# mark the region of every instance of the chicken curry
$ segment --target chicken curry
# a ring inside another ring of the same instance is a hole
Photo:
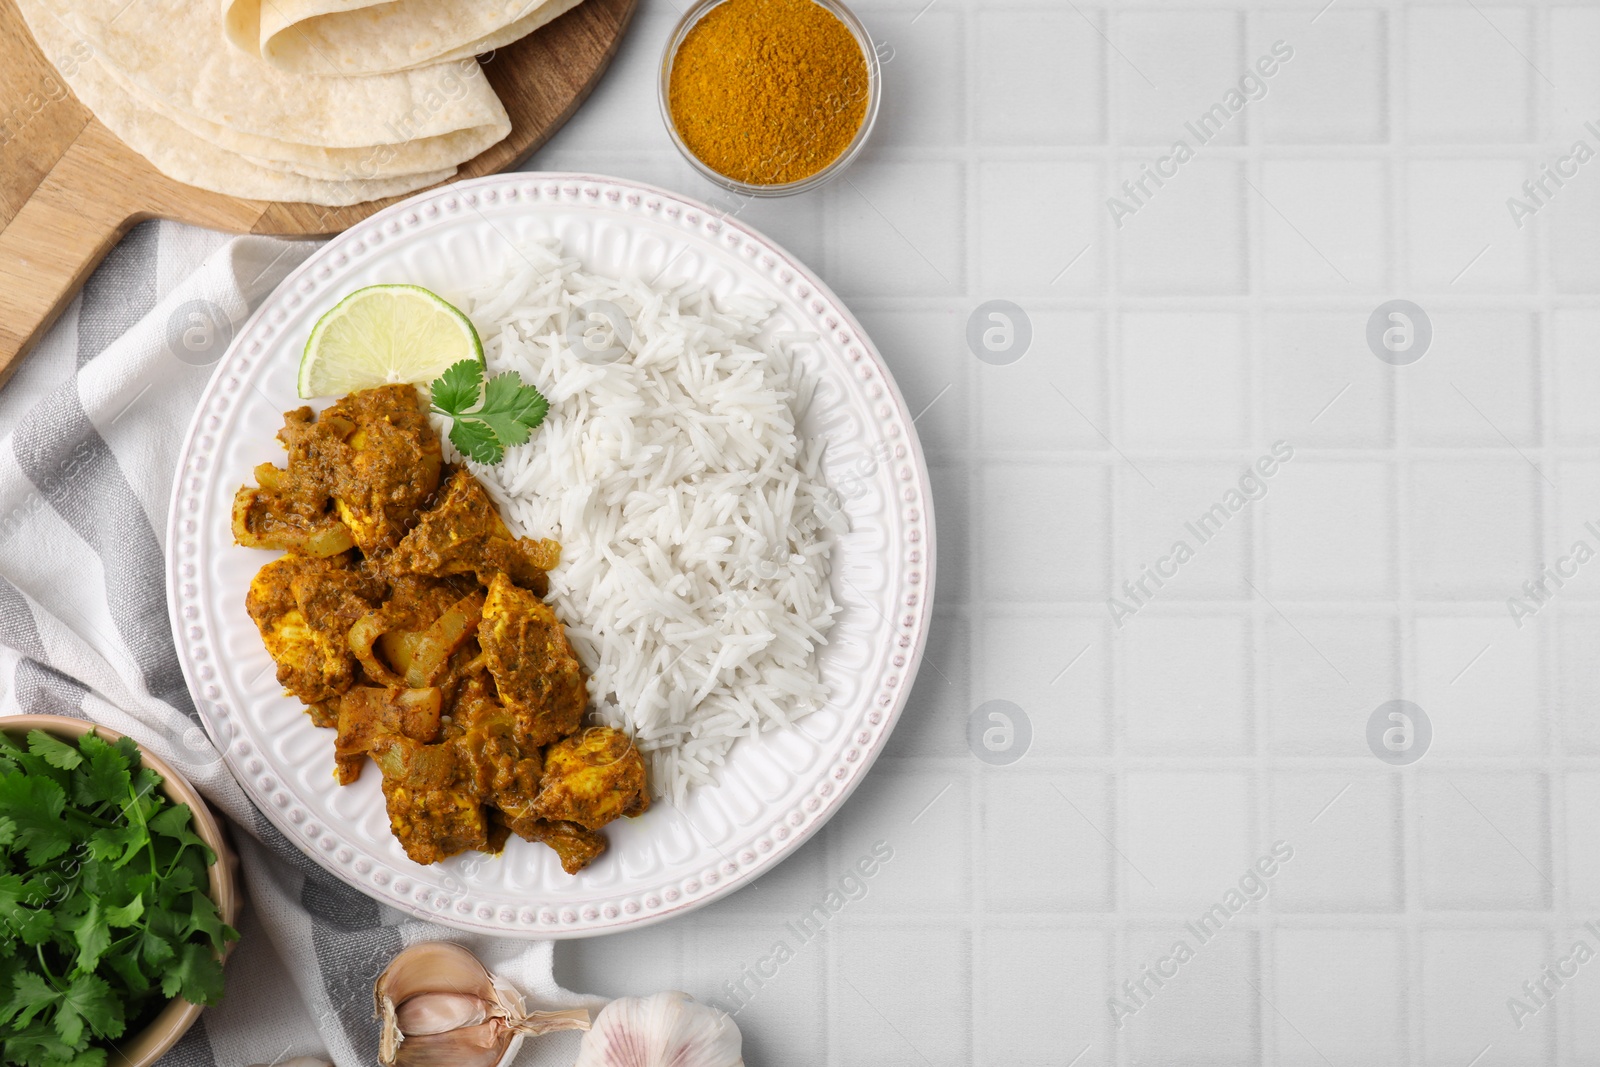
[[[603,726],[584,727],[587,681],[559,620],[542,598],[561,551],[555,541],[514,538],[481,484],[463,467],[448,467],[417,391],[407,384],[354,392],[315,417],[308,407],[288,412],[278,439],[289,455],[283,467],[263,463],[234,499],[233,528],[239,544],[286,553],[260,569],[246,600],[283,687],[303,702],[315,725],[335,730],[335,775],[340,785],[357,781],[369,756],[379,771],[392,831],[413,861],[429,864],[469,849],[498,853],[512,834],[553,847],[568,874],[581,870],[607,847],[600,828],[621,816],[639,815],[650,805],[644,761],[625,733]]]

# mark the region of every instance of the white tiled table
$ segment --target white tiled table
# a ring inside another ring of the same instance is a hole
[[[678,987],[735,1007],[724,982],[757,990],[738,1016],[751,1064],[1440,1064],[1600,1063],[1600,961],[1584,963],[1543,1008],[1522,987],[1565,956],[1600,910],[1600,559],[1589,562],[1519,627],[1506,602],[1581,541],[1599,553],[1600,404],[1600,157],[1587,162],[1518,228],[1505,201],[1581,140],[1600,152],[1600,21],[1595,4],[1432,5],[1343,0],[1241,7],[1030,0],[857,0],[857,9],[892,55],[876,140],[843,181],[808,197],[748,205],[739,215],[811,263],[859,316],[893,368],[917,421],[934,479],[940,547],[935,622],[921,678],[885,757],[827,830],[770,876],[727,901],[646,931],[560,946],[558,978],[605,994]],[[677,12],[669,0],[647,0],[614,68],[585,109],[529,166],[606,172],[652,182],[733,208],[673,153],[655,108],[656,62]],[[1156,162],[1279,41],[1294,49],[1250,103],[1116,226],[1106,200]],[[1432,322],[1433,342],[1420,362],[1392,367],[1368,349],[1367,318],[1392,297],[1416,301]],[[1419,704],[1434,730],[1427,756],[1407,767],[1388,766],[1368,749],[1368,717],[1391,698]],[[1032,324],[1032,347],[1011,365],[981,363],[966,344],[968,316],[990,299],[1014,301]],[[1026,755],[1004,766],[980,761],[967,744],[969,717],[991,700],[1012,701],[1032,723]],[[1294,850],[1251,903],[1203,942],[1190,927],[1280,841]],[[1186,527],[1238,486],[1242,471],[1282,441],[1294,452],[1204,544]],[[879,842],[894,852],[810,941],[794,925]],[[1182,539],[1194,554],[1119,626],[1106,603]],[[1194,954],[1159,986],[1144,976],[1183,939]],[[1110,997],[1138,1010],[1113,1024]]]

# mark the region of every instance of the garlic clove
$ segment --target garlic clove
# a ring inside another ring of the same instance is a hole
[[[375,1017],[381,1021],[379,1060],[386,1067],[493,1067],[511,1060],[524,1035],[536,1035],[564,1029],[588,1029],[588,1011],[526,1012],[521,994],[506,981],[490,973],[470,951],[449,942],[426,942],[411,946],[396,956],[374,985]]]
[[[441,993],[417,993],[395,1007],[395,1021],[401,1032],[409,1038],[437,1034],[486,1022],[489,1016],[488,1008],[483,999],[475,994],[445,992]]]
[[[742,1067],[741,1036],[731,1017],[712,1007],[696,1002],[685,993],[673,991],[642,998],[624,998],[611,1002],[598,1014],[589,1033],[585,1035],[574,1067]]]

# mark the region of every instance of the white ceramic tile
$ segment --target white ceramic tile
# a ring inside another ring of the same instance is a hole
[[[1126,809],[1120,841],[1130,868],[1125,881],[1127,897],[1136,907],[1203,911],[1226,892],[1255,859],[1251,792],[1244,774],[1223,771],[1205,772],[1130,771],[1124,778]]]
[[[1111,66],[1113,83],[1120,103],[1116,134],[1121,143],[1165,147],[1188,135],[1183,123],[1196,121],[1234,88],[1245,69],[1240,53],[1242,22],[1237,12],[1222,10],[1198,11],[1169,10],[1118,13],[1106,33],[1122,61]],[[1214,138],[1218,144],[1241,144],[1247,113],[1232,114]]]
[[[1507,613],[1519,630],[1549,618],[1551,605],[1600,600],[1600,567],[1587,566],[1600,552],[1600,465],[1600,462],[1584,458],[1547,463],[1552,481],[1557,485],[1555,518],[1545,531],[1543,547],[1544,570],[1538,575],[1529,575],[1507,603]],[[1548,627],[1538,626],[1539,633],[1549,633]]]
[[[1418,462],[1411,466],[1406,554],[1415,592],[1424,597],[1480,597],[1498,601],[1511,594],[1538,571],[1539,491],[1545,487],[1539,472],[1514,455],[1507,459],[1485,458],[1475,462]]]
[[[1407,62],[1405,66],[1408,134],[1418,142],[1524,141],[1532,131],[1531,91],[1537,75],[1528,58],[1533,50],[1529,13],[1515,7],[1449,6],[1416,6],[1405,13]]]
[[[685,944],[688,966],[693,973],[713,976],[706,986],[686,991],[727,1011],[741,1030],[743,1056],[752,1062],[792,1057],[814,1061],[826,1056],[825,1032],[813,1020],[791,1009],[795,1002],[822,1003],[825,984],[825,938],[798,932],[788,923],[776,919],[729,925],[702,922]]]
[[[1252,517],[1255,503],[1271,491],[1271,482],[1246,464],[1145,462],[1137,467],[1119,467],[1119,522],[1117,537],[1122,562],[1120,571],[1113,575],[1114,623],[1119,631],[1130,626],[1130,616],[1143,611],[1145,605],[1197,599],[1238,599],[1246,590],[1253,542]]]
[[[1508,441],[1525,449],[1539,440],[1539,365],[1535,319],[1529,313],[1468,311],[1441,308],[1431,316],[1433,339],[1423,359],[1405,368],[1403,377],[1409,440],[1422,445],[1476,445],[1505,449]]]
[[[1551,242],[1551,273],[1555,287],[1562,292],[1579,294],[1592,293],[1600,283],[1600,252],[1595,245],[1600,239],[1600,180],[1600,168],[1592,159],[1563,187],[1556,190],[1531,218],[1523,217],[1524,233],[1539,231]],[[1576,164],[1562,161],[1562,157],[1571,157],[1572,147],[1564,144],[1560,152],[1552,151],[1544,162],[1570,171]],[[1572,138],[1581,138],[1591,152],[1600,149],[1600,139],[1586,129],[1572,131]],[[1595,108],[1592,120],[1600,129],[1600,108]]]
[[[982,588],[985,602],[1098,599],[1104,595],[1108,551],[1107,474],[1100,465],[1053,465],[991,463],[983,466],[979,474],[984,508],[982,523],[984,547],[981,557]],[[1017,521],[1006,505],[1027,496],[1038,505],[1028,521]]]
[[[1442,758],[1467,755],[1538,755],[1547,749],[1547,732],[1541,692],[1539,635],[1528,630],[1516,633],[1504,611],[1485,617],[1418,617],[1414,623],[1416,675],[1414,700],[1429,714],[1434,732],[1433,752]]]
[[[1298,452],[1270,483],[1272,489],[1261,505],[1264,533],[1263,564],[1268,586],[1262,591],[1269,597],[1330,598],[1391,596],[1394,588],[1394,558],[1393,473],[1388,463],[1321,459],[1309,452]]]
[[[966,442],[970,403],[967,385],[969,365],[975,361],[963,342],[965,325],[955,309],[934,313],[871,309],[858,311],[859,321],[888,364],[915,420],[914,424],[925,450],[960,451]]]
[[[1585,917],[1583,926],[1575,922],[1554,935],[1552,962],[1571,977],[1557,993],[1555,1003],[1560,1005],[1560,1010],[1550,1006],[1538,1006],[1534,1017],[1520,1016],[1526,1027],[1533,1027],[1543,1018],[1565,1033],[1565,1045],[1557,1062],[1580,1064],[1592,1063],[1595,1049],[1600,1048],[1600,984],[1585,980],[1600,938],[1586,925],[1589,920]],[[1521,1002],[1528,1009],[1536,1008],[1531,998],[1525,992]],[[1579,969],[1576,977],[1570,974],[1575,965]]]
[[[1569,3],[1553,5],[1548,14],[1550,59],[1545,69],[1552,82],[1561,88],[1553,114],[1548,117],[1546,133],[1553,136],[1593,117],[1588,111],[1600,96],[1600,69],[1591,61],[1600,45],[1600,11],[1590,6]]]
[[[1465,1063],[1478,1056],[1478,1064],[1497,1067],[1549,1061],[1552,1013],[1535,1016],[1520,1032],[1512,1023],[1506,1000],[1521,993],[1521,983],[1535,976],[1549,960],[1549,940],[1542,931],[1520,926],[1467,929],[1423,929],[1418,940],[1422,979],[1416,995],[1421,1007],[1422,1064],[1433,1067]]]
[[[1280,40],[1294,52],[1268,81],[1269,96],[1258,112],[1264,139],[1275,143],[1378,143],[1388,138],[1388,67],[1387,14],[1381,11],[1343,8],[1341,4],[1322,11],[1312,26],[1300,11],[1264,11],[1255,21],[1248,54],[1253,59],[1270,54],[1271,46]]]
[[[1600,839],[1600,771],[1574,771],[1567,774],[1563,785],[1566,829],[1563,845],[1568,898],[1574,906],[1590,911],[1600,907],[1600,849],[1595,848]]]
[[[1081,1054],[1076,1067],[1115,1063],[1114,1050],[1109,1041],[1110,1025],[1104,1002],[1112,981],[1111,948],[1107,935],[1100,931],[1040,927],[1032,923],[1019,926],[986,926],[977,947],[974,979],[978,992],[976,1021],[977,1063],[1003,1063],[1017,1066],[1053,1067]]]
[[[1032,737],[1029,753],[1037,757],[1103,754],[1109,745],[1111,641],[1105,619],[1033,614],[989,614],[981,625],[983,646],[977,660],[979,701],[1005,698],[1029,715]]]
[[[1248,441],[1247,402],[1248,351],[1242,318],[1230,312],[1127,312],[1120,318],[1121,342],[1117,361],[1121,376],[1123,447],[1197,447],[1239,445]]]
[[[1259,1031],[1260,1015],[1271,1010],[1255,991],[1261,989],[1259,935],[1252,929],[1229,929],[1201,945],[1181,927],[1172,931],[1136,931],[1127,937],[1128,979],[1139,977],[1132,964],[1159,966],[1164,958],[1172,958],[1172,946],[1179,940],[1188,940],[1194,956],[1178,967],[1176,975],[1154,990],[1132,1016],[1124,1019],[1123,1038],[1131,1062],[1166,1067],[1242,1067],[1260,1062]]]
[[[870,156],[858,161],[843,178],[827,188],[827,207],[832,232],[830,247],[834,266],[829,278],[846,298],[858,295],[921,295],[959,291],[963,284],[963,232],[964,174],[960,164],[889,162]]]
[[[1513,226],[1504,202],[1517,194],[1528,168],[1519,161],[1488,158],[1453,158],[1445,160],[1419,160],[1406,165],[1402,220],[1409,268],[1407,283],[1419,289],[1465,293],[1527,290],[1533,283],[1529,240]]]
[[[1109,240],[1116,243],[1121,287],[1130,293],[1203,294],[1240,292],[1247,287],[1244,196],[1250,193],[1239,164],[1223,159],[1199,156],[1182,165],[1159,188],[1147,180],[1142,193],[1131,193],[1121,188],[1113,192],[1121,206],[1114,214]],[[1117,169],[1117,183],[1138,181],[1146,165],[1160,160],[1152,155],[1151,159],[1133,156],[1122,158]]]
[[[1015,11],[979,10],[975,15],[979,55],[985,57],[974,72],[973,132],[982,144],[1046,146],[1100,142],[1104,137],[1103,39],[1094,27],[1077,12],[1045,10]]]
[[[1392,912],[1404,909],[1401,831],[1403,814],[1399,779],[1383,767],[1379,772],[1330,773],[1286,772],[1272,776],[1273,841],[1287,841],[1295,851],[1272,882],[1272,908],[1281,913],[1304,912],[1327,913]]]
[[[1258,668],[1263,681],[1261,713],[1267,725],[1270,748],[1277,754],[1307,756],[1367,756],[1365,726],[1376,705],[1397,695],[1400,647],[1398,629],[1388,605],[1375,605],[1371,614],[1321,614],[1297,609],[1292,620],[1269,612],[1257,630],[1260,637]],[[1356,694],[1373,694],[1364,700]]]
[[[1143,754],[1203,754],[1242,755],[1250,751],[1253,720],[1248,669],[1250,636],[1245,622],[1228,616],[1194,616],[1172,617],[1146,613],[1129,621],[1116,637],[1122,668],[1121,704],[1126,724],[1126,741],[1130,751]]]
[[[1553,890],[1550,861],[1547,783],[1542,775],[1524,772],[1457,772],[1440,769],[1419,776],[1419,802],[1421,902],[1427,907],[1441,909],[1535,911],[1548,906]]]
[[[1002,366],[979,363],[976,371],[979,414],[978,442],[985,449],[1024,450],[1105,449],[1108,407],[1102,321],[1094,312],[1036,308],[1028,313],[1033,336],[1031,346],[1021,360]]]
[[[1121,863],[1106,838],[1112,827],[1110,778],[1099,775],[1054,775],[999,773],[984,776],[979,880],[986,911],[1016,911],[1033,913],[1104,912],[1112,909],[1115,866]],[[1039,834],[1040,820],[1051,825],[1049,834]],[[1027,864],[1013,864],[1014,857],[1028,855]]]
[[[1592,653],[1600,639],[1600,616],[1589,612],[1565,611],[1558,617],[1556,626],[1559,637],[1556,686],[1560,742],[1567,754],[1600,755],[1600,717],[1593,715],[1593,709],[1600,705],[1600,658]]]
[[[1563,309],[1553,313],[1548,347],[1555,374],[1555,431],[1564,444],[1600,444],[1600,360],[1593,359],[1593,353],[1600,349],[1600,310]]]
[[[1388,274],[1390,226],[1387,209],[1387,168],[1379,162],[1283,159],[1263,163],[1259,193],[1251,192],[1260,203],[1263,286],[1274,291],[1327,291],[1343,285],[1363,289],[1382,288]]]
[[[1097,162],[1043,162],[995,161],[978,165],[979,208],[975,235],[978,268],[977,283],[981,292],[1020,301],[1027,297],[1099,290],[1103,280],[1102,262],[1107,232],[1103,167]]]
[[[963,1067],[970,1064],[971,1010],[965,976],[971,972],[971,942],[967,930],[942,924],[912,929],[877,926],[852,927],[833,936],[831,947],[835,954],[827,1024],[834,1062]]]
[[[869,11],[861,15],[874,39],[892,46],[892,57],[882,64],[882,103],[873,135],[874,148],[960,144],[964,138],[966,100],[964,39],[967,31],[964,19],[957,11],[932,7],[910,21],[899,12]]]
[[[1275,1039],[1269,1043],[1269,1061],[1288,1067],[1326,1067],[1326,1063],[1361,1063],[1377,1067],[1406,1065],[1408,978],[1403,933],[1391,930],[1354,930],[1338,927],[1279,927],[1272,936],[1271,960],[1274,973],[1274,1013],[1269,1013],[1270,1030]]]
[[[941,770],[908,768],[900,761],[885,761],[858,787],[847,809],[828,824],[828,866],[823,875],[829,884],[852,872],[863,859],[874,859],[887,851],[893,857],[881,862],[863,898],[849,905],[848,914],[854,917],[966,909],[972,869],[968,816],[973,804],[967,777]]]
[[[1375,358],[1364,342],[1366,314],[1360,311],[1286,312],[1264,314],[1259,321],[1262,378],[1266,395],[1263,428],[1267,440],[1283,440],[1295,446],[1384,447],[1392,438],[1395,368]]]

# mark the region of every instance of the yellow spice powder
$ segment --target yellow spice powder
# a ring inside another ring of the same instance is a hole
[[[749,184],[776,185],[802,180],[824,168],[846,149],[865,120],[868,96],[868,68],[865,55],[855,36],[836,15],[811,0],[729,0],[713,8],[688,32],[675,54],[669,86],[669,107],[675,128],[694,155],[718,173]]]

